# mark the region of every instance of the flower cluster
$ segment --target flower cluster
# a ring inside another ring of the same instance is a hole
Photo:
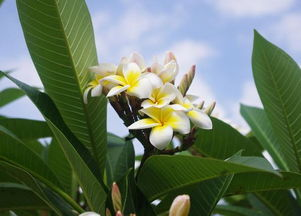
[[[168,51],[162,64],[155,62],[148,68],[142,56],[137,53],[133,53],[130,57],[126,57],[122,58],[119,65],[107,64],[108,63],[89,68],[94,75],[95,79],[90,83],[84,93],[84,100],[87,104],[89,93],[90,92],[91,97],[99,96],[103,94],[107,96],[111,104],[125,123],[125,124],[140,141],[146,137],[153,146],[160,150],[165,149],[172,139],[175,134],[187,135],[192,131],[190,127],[197,127],[205,129],[211,129],[212,125],[211,120],[208,115],[208,110],[212,110],[212,106],[207,109],[203,109],[203,104],[196,105],[197,97],[186,93],[193,79],[195,72],[195,66],[192,66],[191,70],[185,75],[177,88],[174,83],[179,67],[174,54]],[[135,130],[143,130],[139,135]]]

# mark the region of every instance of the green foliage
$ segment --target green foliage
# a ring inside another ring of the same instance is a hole
[[[60,1],[52,0],[39,1],[33,0],[17,0],[18,11],[26,42],[34,64],[40,77],[46,91],[55,103],[65,122],[78,139],[86,146],[97,163],[102,175],[105,165],[106,143],[106,101],[104,97],[93,99],[87,106],[83,101],[83,91],[91,78],[87,67],[97,65],[97,56],[95,47],[93,30],[89,13],[84,0],[64,0]]]
[[[24,97],[24,91],[23,93],[20,89],[14,88],[9,88],[2,90],[0,93],[0,107],[2,107],[12,102],[13,101],[18,99],[22,97],[23,95]]]

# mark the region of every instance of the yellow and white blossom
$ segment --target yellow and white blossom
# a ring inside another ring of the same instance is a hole
[[[187,216],[189,215],[190,207],[190,199],[189,195],[180,195],[176,197],[172,203],[172,204],[169,211],[169,216]]]
[[[152,128],[149,139],[151,144],[162,151],[168,144],[172,140],[174,131],[183,134],[188,134],[190,131],[190,124],[189,120],[185,114],[181,111],[177,111],[173,110],[170,106],[166,106],[162,108],[151,107],[144,109],[140,110],[141,113],[146,114],[149,118],[142,119],[134,123],[128,127],[131,130],[141,129]]]
[[[167,52],[165,58],[164,63],[163,65],[159,63],[156,61],[152,64],[151,68],[151,72],[156,74],[162,79],[163,83],[171,82],[174,81],[175,78],[178,73],[178,65],[175,57],[173,53],[171,52]]]
[[[90,72],[94,73],[94,77],[95,77],[93,81],[89,82],[88,86],[84,92],[83,97],[84,103],[88,104],[87,103],[88,101],[87,102],[89,92],[91,91],[91,97],[96,97],[101,95],[103,87],[105,87],[109,89],[114,86],[109,82],[104,82],[100,83],[100,80],[107,76],[111,75],[116,74],[117,68],[115,65],[106,63],[102,63],[101,65],[95,66],[89,68]]]
[[[85,212],[79,215],[80,216],[99,216],[101,215],[94,212]]]
[[[178,91],[176,98],[173,102],[175,103],[170,106],[175,110],[182,111],[184,111],[189,118],[197,127],[205,129],[212,129],[212,123],[210,117],[202,110],[197,108],[193,103],[198,97],[191,95],[186,95],[185,97]]]
[[[175,86],[169,83],[165,83],[165,84],[158,88],[154,88],[149,98],[143,101],[141,105],[143,108],[154,107],[161,108],[167,105],[176,98],[177,91],[175,87]]]
[[[105,77],[100,82],[109,81],[117,85],[114,87],[108,92],[107,97],[110,97],[118,94],[124,91],[129,95],[138,97],[139,98],[148,98],[152,90],[152,84],[150,80],[142,75],[142,69],[135,63],[131,62],[131,63],[124,64],[122,68],[122,74],[120,75],[112,75]]]

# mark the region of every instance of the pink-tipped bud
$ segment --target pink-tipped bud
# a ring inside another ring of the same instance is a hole
[[[124,215],[120,212],[122,211],[117,211],[115,216],[122,216]]]
[[[190,209],[190,199],[189,195],[178,195],[174,200],[170,208],[169,212],[169,216],[188,216]]]
[[[174,54],[170,51],[166,52],[166,53],[164,61],[164,64],[166,64],[173,60],[176,61],[176,58]]]
[[[113,181],[112,187],[112,191],[111,193],[113,205],[114,209],[116,212],[122,209],[122,204],[121,195],[118,185],[114,182]]]
[[[112,215],[109,209],[107,207],[106,209],[106,216],[112,216]]]
[[[183,77],[178,87],[179,91],[181,92],[183,96],[185,96],[188,90],[191,85],[195,75],[196,67],[194,64],[190,69]]]

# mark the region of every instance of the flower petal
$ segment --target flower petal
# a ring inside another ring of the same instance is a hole
[[[122,76],[116,75],[109,75],[111,76],[107,76],[100,80],[100,82],[106,81],[110,81],[112,83],[120,85],[126,85],[126,81],[125,80]]]
[[[178,66],[176,62],[174,61],[169,62],[168,64],[164,65],[164,68],[163,69],[159,74],[160,77],[164,83],[173,81],[178,73]]]
[[[102,63],[97,66],[95,66],[89,67],[89,69],[90,71],[101,76],[105,76],[115,74],[117,70],[117,66],[113,64],[107,63]]]
[[[171,51],[167,51],[169,52],[166,52],[164,62],[164,64],[166,64],[173,60],[176,61],[176,57],[175,57],[174,53],[171,52]]]
[[[145,62],[143,57],[138,53],[136,52],[134,52],[130,55],[129,62],[133,62],[136,63],[143,71],[146,67]]]
[[[161,63],[155,62],[151,65],[151,72],[157,74],[159,74],[163,69],[163,65],[159,64]]]
[[[159,77],[154,73],[146,72],[142,74],[142,78],[144,78],[148,79],[150,83],[151,83],[153,88],[158,88],[162,86],[163,84],[163,83],[160,77]]]
[[[123,74],[124,78],[127,82],[128,83],[135,83],[139,78],[141,74],[141,70],[137,64],[135,63],[128,63],[123,66]]]
[[[150,140],[151,144],[157,148],[157,149],[162,150],[167,147],[167,146],[172,139],[173,135],[173,131],[172,127],[171,127],[167,125],[163,126],[157,126],[153,128],[152,129],[150,135]]]
[[[114,87],[108,92],[107,97],[109,97],[117,95],[122,92],[126,90],[131,86],[127,85],[125,86],[118,86]]]
[[[190,123],[189,119],[184,112],[180,111],[174,111],[170,117],[167,121],[166,124],[171,126],[174,130],[182,134],[186,134],[190,132]]]
[[[197,127],[205,129],[212,129],[212,122],[209,116],[205,113],[200,110],[196,109],[193,110],[188,112],[187,114],[190,119]]]
[[[144,79],[139,79],[137,83],[133,86],[130,86],[127,91],[127,94],[133,96],[140,98],[140,99],[147,98],[150,96],[152,90],[152,86],[148,79],[142,78]]]
[[[93,87],[91,86],[87,88],[86,88],[83,95],[83,100],[86,105],[88,102],[88,95],[90,91]]]
[[[91,93],[91,97],[96,97],[101,95],[102,93],[102,86],[103,85],[99,84],[97,86],[92,89]]]
[[[200,99],[201,98],[195,95],[186,94],[186,96],[185,96],[191,103],[195,103],[196,101]]]
[[[173,104],[169,106],[176,111],[182,111],[187,112],[190,110],[188,109],[183,106],[179,104]]]
[[[155,105],[153,101],[149,99],[144,100],[141,104],[141,105],[143,108],[147,108],[151,107]]]
[[[169,101],[169,103],[174,100],[177,94],[177,90],[175,86],[169,83],[167,83],[162,87],[161,87],[159,92],[158,94],[158,98],[163,99],[161,100]]]
[[[128,129],[132,130],[141,129],[151,128],[157,126],[161,124],[155,121],[151,118],[146,118],[135,122],[129,126],[128,125]]]
[[[150,107],[148,108],[139,110],[139,112],[147,115],[153,119],[158,122],[160,122],[161,114],[161,112],[162,110],[158,108],[154,107]]]

